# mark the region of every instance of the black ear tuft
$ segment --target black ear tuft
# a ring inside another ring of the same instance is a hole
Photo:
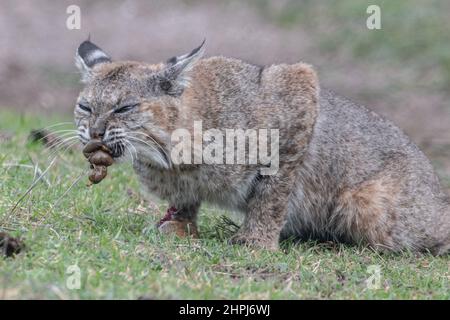
[[[175,56],[173,57],[172,57],[169,59],[168,59],[166,63],[169,65],[173,65],[176,64],[177,60],[177,57]]]
[[[200,46],[192,50],[188,55],[188,57],[192,57],[196,55],[202,48],[203,50],[204,45],[206,41],[206,39],[204,39],[202,43],[201,42]]]
[[[82,43],[78,48],[77,52],[79,56],[83,61],[88,68],[92,68],[95,65],[99,63],[111,62],[111,58],[102,50],[97,46],[88,40]]]

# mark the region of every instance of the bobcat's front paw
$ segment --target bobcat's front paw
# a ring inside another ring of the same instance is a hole
[[[229,241],[229,244],[237,244],[242,245],[253,248],[260,249],[264,249],[268,250],[275,251],[279,249],[279,245],[278,241],[274,241],[266,238],[261,237],[257,237],[250,235],[250,236],[243,234],[238,233],[232,237]]]
[[[161,233],[170,235],[168,234],[176,235],[179,237],[184,238],[190,236],[194,238],[198,238],[198,231],[196,226],[194,223],[186,221],[171,220],[163,222],[160,226],[159,224],[158,229]]]

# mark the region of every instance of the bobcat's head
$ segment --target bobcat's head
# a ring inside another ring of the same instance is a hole
[[[195,63],[203,54],[204,42],[190,53],[169,59],[166,63],[150,64],[126,61],[113,62],[105,52],[89,41],[85,41],[77,48],[76,63],[82,75],[82,80],[86,85],[79,95],[75,109],[75,120],[81,141],[84,145],[91,139],[100,139],[111,149],[113,158],[144,156],[154,164],[164,168],[171,168],[171,160],[167,149],[170,139],[170,126],[176,116],[182,94],[188,83],[189,71]]]

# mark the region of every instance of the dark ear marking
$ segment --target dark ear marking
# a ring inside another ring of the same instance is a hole
[[[168,59],[166,63],[170,65],[174,65],[177,61],[177,57],[175,56],[173,57],[172,57],[169,59]]]
[[[107,63],[111,62],[111,58],[104,51],[94,44],[89,40],[85,40],[87,41],[82,42],[78,48],[76,52],[76,64],[78,68],[82,74],[82,80],[86,83],[89,79],[91,74],[91,70],[95,65],[103,63]]]
[[[188,58],[193,56],[197,54],[203,47],[206,41],[206,39],[204,39],[200,45],[201,46],[199,46],[191,51],[188,56]]]
[[[87,41],[89,40],[85,41],[79,46],[78,50],[78,54],[83,60],[86,65],[90,68],[91,68],[96,64],[98,63],[111,62],[111,58],[97,46],[89,41]]]
[[[190,52],[187,54],[182,55],[180,56],[176,56],[172,57],[166,61],[166,64],[169,66],[173,66],[180,63],[185,62],[187,62],[188,65],[192,59],[193,60],[195,57],[203,47],[205,43],[206,39],[204,39],[200,46],[194,49]],[[198,55],[201,56],[201,55],[202,54]]]

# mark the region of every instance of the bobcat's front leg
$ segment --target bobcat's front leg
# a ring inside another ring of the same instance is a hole
[[[279,240],[281,231],[286,221],[289,196],[293,187],[294,178],[289,176],[293,173],[287,174],[280,170],[277,175],[271,176],[260,176],[259,181],[255,187],[253,195],[248,203],[246,215],[243,224],[237,234],[231,238],[230,243],[235,244],[242,244],[254,247],[276,250],[279,246]]]
[[[167,211],[165,216],[161,219],[157,225],[159,231],[165,234],[174,234],[180,237],[184,237],[191,236],[198,239],[198,233],[196,220],[198,211],[200,204],[196,204],[189,205],[183,205],[178,207],[174,205],[169,207]]]

